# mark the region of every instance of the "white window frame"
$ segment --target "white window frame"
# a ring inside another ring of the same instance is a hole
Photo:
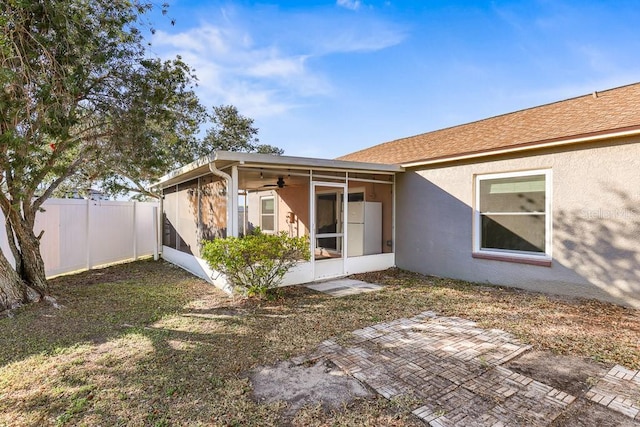
[[[278,227],[277,215],[278,209],[276,196],[274,195],[259,196],[259,216],[260,230],[265,233],[270,234],[277,233]],[[273,214],[263,214],[263,200],[267,199],[272,199],[274,208]],[[273,230],[265,230],[263,227],[263,215],[273,215]]]
[[[483,255],[491,258],[518,261],[539,261],[550,262],[552,259],[552,221],[553,213],[552,209],[553,189],[553,175],[551,169],[538,169],[532,170],[499,173],[481,174],[475,176],[474,189],[475,194],[474,201],[473,251],[474,255]],[[534,175],[545,175],[545,252],[535,252],[511,250],[506,249],[502,250],[493,248],[489,249],[481,247],[482,238],[481,234],[480,191],[480,182],[485,180],[524,177]]]

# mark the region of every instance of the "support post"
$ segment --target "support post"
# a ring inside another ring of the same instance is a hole
[[[232,219],[231,228],[231,234],[234,238],[239,236],[238,218],[239,220],[238,209],[238,167],[234,164],[231,169],[231,187],[229,190],[228,195],[230,199],[231,205],[231,215]]]
[[[133,205],[132,209],[133,213],[133,255],[134,261],[138,261],[138,250],[137,245],[138,247],[137,234],[137,223],[136,212],[137,202],[133,200]]]
[[[86,267],[89,271],[92,267],[91,252],[91,235],[90,212],[90,199],[86,199],[86,228],[85,232],[86,254]]]
[[[160,189],[160,195],[159,208],[156,216],[155,217],[157,222],[156,227],[156,252],[158,252],[158,258],[162,253],[164,241],[164,188]]]
[[[157,206],[152,207],[153,218],[153,222],[152,224],[155,237],[154,242],[154,252],[153,257],[154,261],[158,261],[159,257],[159,234],[158,227],[159,221],[158,212],[159,210]]]

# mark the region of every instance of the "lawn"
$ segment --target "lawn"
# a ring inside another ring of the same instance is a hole
[[[387,286],[382,291],[336,299],[299,287],[282,288],[276,299],[266,302],[230,298],[210,285],[165,262],[142,261],[53,279],[52,286],[62,310],[42,304],[30,306],[16,312],[14,317],[0,319],[0,426],[36,425],[141,425],[158,426],[181,425],[382,425],[419,425],[410,414],[406,402],[377,398],[357,401],[337,411],[324,411],[318,407],[307,407],[291,419],[284,419],[284,404],[258,404],[252,399],[251,386],[245,375],[250,369],[312,351],[322,340],[371,324],[432,310],[446,316],[461,316],[477,321],[480,326],[505,329],[540,350],[583,357],[636,369],[640,368],[640,320],[639,311],[588,300],[569,300],[515,290],[427,277],[394,270],[358,276]]]

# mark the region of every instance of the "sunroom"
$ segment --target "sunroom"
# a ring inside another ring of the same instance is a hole
[[[229,236],[242,236],[258,227],[265,233],[285,233],[290,236],[308,236],[311,247],[311,260],[299,262],[284,278],[283,285],[299,284],[389,268],[395,265],[395,175],[403,171],[402,167],[393,165],[261,154],[218,151],[166,175],[151,187],[161,193],[162,231],[162,257],[225,290],[230,290],[224,277],[211,269],[200,257],[202,241]]]

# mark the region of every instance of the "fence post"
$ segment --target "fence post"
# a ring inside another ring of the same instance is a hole
[[[133,201],[133,252],[134,260],[138,260],[137,247],[137,229],[136,208],[136,201]]]
[[[89,271],[92,267],[91,254],[91,248],[90,229],[91,231],[90,222],[90,199],[86,199],[86,226],[85,241],[87,252],[86,266]]]
[[[158,214],[158,209],[157,205],[152,207],[153,217],[153,231],[155,236],[154,241],[154,261],[158,261],[159,257],[159,234],[158,225],[159,221]]]

